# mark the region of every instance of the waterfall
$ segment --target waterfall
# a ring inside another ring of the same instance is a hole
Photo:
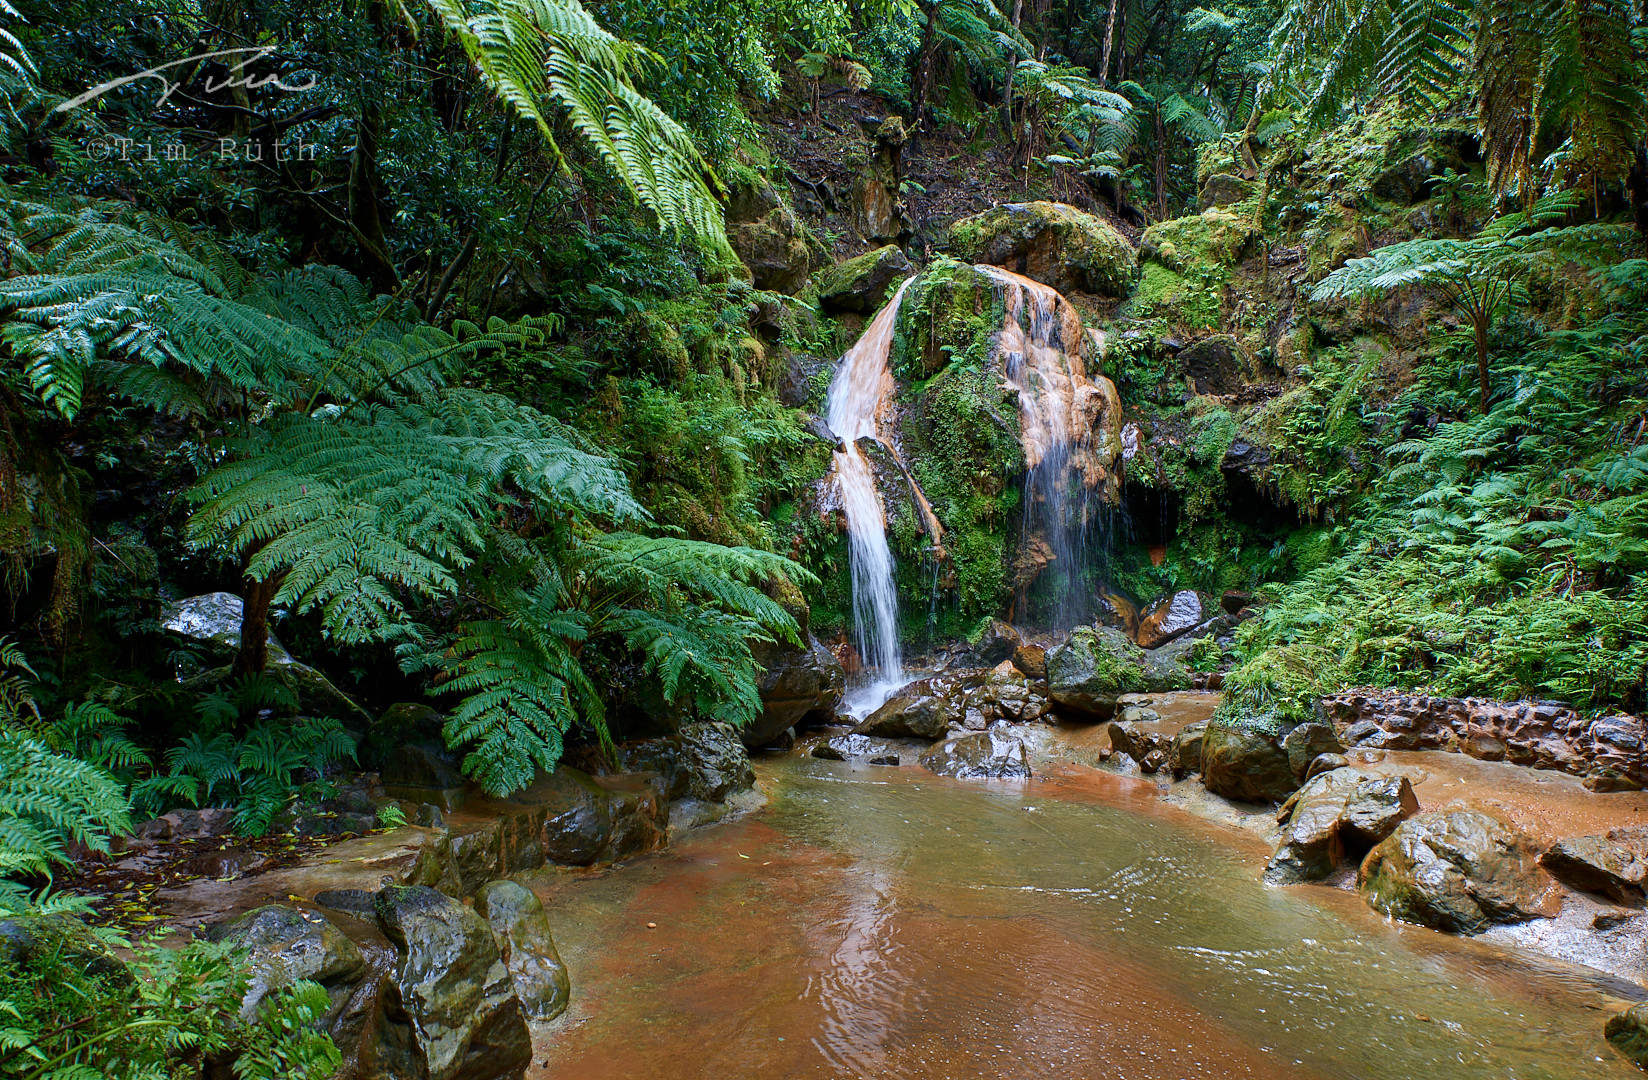
[[[1053,598],[1045,619],[1055,629],[1065,629],[1086,621],[1092,615],[1091,556],[1088,546],[1089,527],[1109,509],[1096,489],[1109,477],[1091,441],[1095,421],[1108,409],[1114,393],[1107,380],[1089,380],[1082,359],[1083,333],[1080,315],[1054,288],[990,265],[976,268],[1002,286],[1006,311],[997,344],[1006,384],[1018,393],[1022,442],[1027,470],[1024,486],[1023,552],[1018,580],[1021,617],[1027,616],[1028,586],[1038,580],[1043,595]]]
[[[871,683],[853,711],[873,709],[904,681],[898,634],[898,600],[893,575],[894,561],[886,533],[886,517],[871,464],[857,443],[866,436],[886,445],[880,434],[882,410],[891,397],[893,381],[887,365],[892,335],[903,293],[912,279],[905,280],[856,342],[843,356],[827,393],[827,424],[844,446],[834,454],[834,471],[848,528],[854,631],[861,658],[870,673]]]

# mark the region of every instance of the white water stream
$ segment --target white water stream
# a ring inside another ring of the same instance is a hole
[[[887,361],[899,307],[911,279],[906,280],[870,323],[861,337],[843,356],[827,394],[827,425],[845,444],[834,456],[834,471],[847,521],[855,638],[870,684],[850,695],[845,707],[858,716],[876,708],[904,679],[898,632],[898,599],[893,577],[894,560],[886,534],[886,518],[872,466],[856,442],[866,436],[883,444],[881,418],[891,396],[893,381]]]

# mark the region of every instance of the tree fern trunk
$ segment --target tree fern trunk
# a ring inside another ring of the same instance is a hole
[[[1479,318],[1474,320],[1475,343],[1479,378],[1479,402],[1480,412],[1485,416],[1489,411],[1489,400],[1490,390],[1488,356],[1488,318]]]
[[[919,131],[923,125],[923,116],[932,75],[936,50],[936,25],[938,4],[934,3],[926,8],[927,17],[923,32],[915,76],[912,82],[912,109],[911,126],[912,132]]]
[[[1108,87],[1108,81],[1117,15],[1121,0],[1110,0],[1107,19],[1103,39],[1101,62],[1099,74],[1099,87]]]
[[[269,615],[272,602],[284,578],[285,574],[274,574],[260,582],[247,577],[243,579],[243,613],[240,631],[240,646],[231,670],[237,675],[261,673],[266,668],[268,657]]]

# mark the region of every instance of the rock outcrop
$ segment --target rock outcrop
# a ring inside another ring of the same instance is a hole
[[[1003,267],[1066,293],[1082,293],[1116,297],[1127,296],[1138,268],[1133,246],[1109,223],[1061,202],[1032,202],[1000,205],[952,224],[945,242],[951,254],[965,261]]]
[[[1409,779],[1368,773],[1350,768],[1341,768],[1316,776],[1288,799],[1277,816],[1284,828],[1283,839],[1266,868],[1265,879],[1272,884],[1288,884],[1326,879],[1349,857],[1359,857],[1392,833],[1403,821],[1417,813],[1419,806]]]
[[[1469,934],[1480,932],[1493,924],[1555,915],[1558,897],[1552,879],[1538,864],[1538,851],[1530,839],[1511,826],[1477,808],[1458,803],[1409,818],[1368,854],[1359,871],[1359,885],[1372,907],[1388,915],[1441,930]]]
[[[1635,790],[1648,786],[1648,729],[1641,718],[1621,714],[1588,719],[1566,705],[1542,702],[1506,702],[1475,698],[1441,698],[1390,691],[1354,690],[1321,698],[1322,713],[1348,729],[1345,736],[1359,746],[1396,750],[1454,750],[1476,758],[1568,772],[1585,778],[1585,786],[1596,791]]]
[[[728,243],[750,273],[752,283],[756,289],[794,295],[805,286],[811,265],[812,253],[806,241],[803,227],[792,210],[784,204],[774,189],[763,181],[735,184],[726,211]]]
[[[1648,875],[1648,838],[1639,830],[1612,830],[1607,835],[1570,837],[1557,842],[1540,857],[1540,864],[1556,878],[1577,889],[1604,895],[1621,904],[1640,906],[1644,900],[1644,882]]]
[[[812,719],[825,723],[832,718],[841,701],[845,685],[845,674],[838,658],[808,633],[801,647],[757,643],[752,652],[763,670],[758,680],[763,709],[762,714],[739,732],[744,744],[753,749],[768,745],[781,736],[785,730]]]
[[[853,729],[853,734],[891,738],[917,738],[933,740],[943,738],[951,723],[960,723],[965,715],[965,706],[953,689],[936,680],[928,679],[912,683],[902,689]]]

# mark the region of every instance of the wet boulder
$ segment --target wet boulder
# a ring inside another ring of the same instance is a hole
[[[1184,727],[1174,738],[1170,754],[1170,760],[1175,778],[1179,778],[1201,772],[1203,745],[1208,724],[1204,721]]]
[[[1155,649],[1194,629],[1210,618],[1215,609],[1198,593],[1192,590],[1182,590],[1163,597],[1147,607],[1139,623],[1135,638],[1136,644],[1144,650]]]
[[[991,619],[986,624],[980,639],[970,648],[970,656],[973,663],[980,667],[991,668],[1011,659],[1014,653],[1023,643],[1022,637],[1014,627],[1000,619]]]
[[[1288,799],[1277,816],[1284,828],[1283,839],[1266,868],[1265,880],[1272,884],[1288,884],[1325,879],[1348,857],[1359,857],[1392,833],[1402,822],[1418,812],[1418,802],[1408,778],[1383,776],[1344,767],[1315,777]]]
[[[1046,653],[1047,696],[1057,705],[1072,711],[1108,717],[1112,714],[1120,695],[1147,690],[1142,669],[1145,658],[1142,651],[1119,630],[1113,627],[1081,627],[1073,631],[1065,641]]]
[[[895,738],[939,739],[944,737],[951,723],[959,723],[963,717],[963,709],[954,696],[930,680],[921,680],[905,687],[852,729],[855,735]]]
[[[166,605],[162,610],[159,622],[162,629],[189,639],[205,643],[223,660],[231,659],[239,647],[244,605],[241,596],[221,591],[184,598]],[[270,630],[267,642],[269,663],[291,662],[291,656]]]
[[[362,743],[359,756],[362,766],[378,772],[388,796],[421,804],[426,802],[450,813],[461,806],[465,795],[466,782],[461,772],[461,757],[447,746],[444,735],[445,716],[423,703],[401,703],[390,706],[371,727]]]
[[[889,244],[827,268],[814,275],[820,305],[826,313],[853,312],[868,315],[878,310],[886,300],[891,289],[915,271],[898,245]]]
[[[1579,890],[1605,895],[1622,904],[1641,905],[1644,899],[1644,880],[1648,875],[1648,865],[1639,842],[1611,833],[1606,836],[1583,836],[1566,838],[1557,842],[1540,857],[1540,865],[1558,879]]]
[[[842,736],[836,736],[820,741],[810,752],[813,757],[826,760],[845,761],[865,760],[874,763],[887,763],[883,759],[891,758],[891,764],[898,764],[898,754],[896,750],[885,742],[869,738],[859,734],[849,734]]]
[[[1304,779],[1312,763],[1321,755],[1328,754],[1332,755],[1343,754],[1345,749],[1330,725],[1312,722],[1299,725],[1287,734],[1284,743],[1291,769],[1298,778]]]
[[[666,845],[669,816],[667,793],[663,779],[654,773],[620,774],[597,779],[563,764],[551,774],[540,775],[533,784],[503,800],[508,809],[497,816],[502,831],[497,866],[488,876],[494,877],[550,862],[566,865],[592,866]],[[465,883],[473,882],[473,875],[465,873]]]
[[[359,948],[322,913],[273,903],[250,911],[210,928],[205,936],[213,942],[231,941],[247,950],[253,978],[241,1010],[245,1017],[254,1016],[264,996],[301,980],[316,981],[329,991],[358,982],[367,972],[367,963]]]
[[[1390,916],[1449,932],[1474,934],[1492,925],[1554,915],[1559,898],[1551,878],[1538,864],[1538,850],[1525,834],[1481,810],[1458,802],[1408,819],[1368,854],[1360,869],[1358,883],[1372,907]]]
[[[545,1021],[553,1019],[565,1011],[570,1001],[570,980],[566,966],[559,956],[542,903],[530,890],[510,880],[496,880],[482,887],[474,897],[474,910],[488,922],[512,978],[524,1012],[531,1019]]]
[[[85,973],[128,985],[133,977],[125,965],[103,941],[81,920],[65,914],[42,915],[32,914],[0,917],[0,961],[26,965],[48,957]]]
[[[1288,797],[1298,785],[1282,743],[1286,728],[1269,714],[1243,715],[1217,716],[1210,722],[1202,743],[1202,773],[1204,785],[1212,792],[1230,798],[1253,802],[1279,801]]]
[[[391,886],[378,893],[374,903],[379,923],[398,954],[395,982],[402,1002],[411,1017],[427,1062],[429,1080],[496,1080],[523,1076],[531,1060],[532,1045],[521,1002],[489,924],[472,909],[430,888]]]
[[[724,802],[729,796],[754,786],[755,776],[748,752],[738,732],[728,723],[701,722],[684,725],[678,733],[681,767],[686,776],[687,793],[690,797],[713,802]]]
[[[1039,680],[1046,678],[1046,650],[1042,645],[1026,644],[1015,649],[1011,658],[1012,665],[1028,678]]]
[[[806,634],[801,647],[758,642],[752,649],[756,662],[763,669],[757,680],[763,708],[761,715],[740,730],[740,735],[746,747],[753,749],[771,744],[790,728],[807,721],[828,722],[840,704],[845,686],[845,674],[837,658],[810,634]]]
[[[1062,203],[1041,201],[1002,205],[953,223],[944,242],[950,253],[962,261],[1003,267],[1064,292],[1126,297],[1137,273],[1137,258],[1132,244],[1109,223]]]
[[[924,751],[918,759],[921,765],[937,775],[965,779],[1023,779],[1031,776],[1025,745],[1021,740],[1001,729],[994,727],[985,731],[938,743]]]
[[[1639,1002],[1625,1012],[1611,1017],[1604,1026],[1604,1034],[1609,1043],[1619,1052],[1642,1069],[1648,1070],[1648,1002]]]

